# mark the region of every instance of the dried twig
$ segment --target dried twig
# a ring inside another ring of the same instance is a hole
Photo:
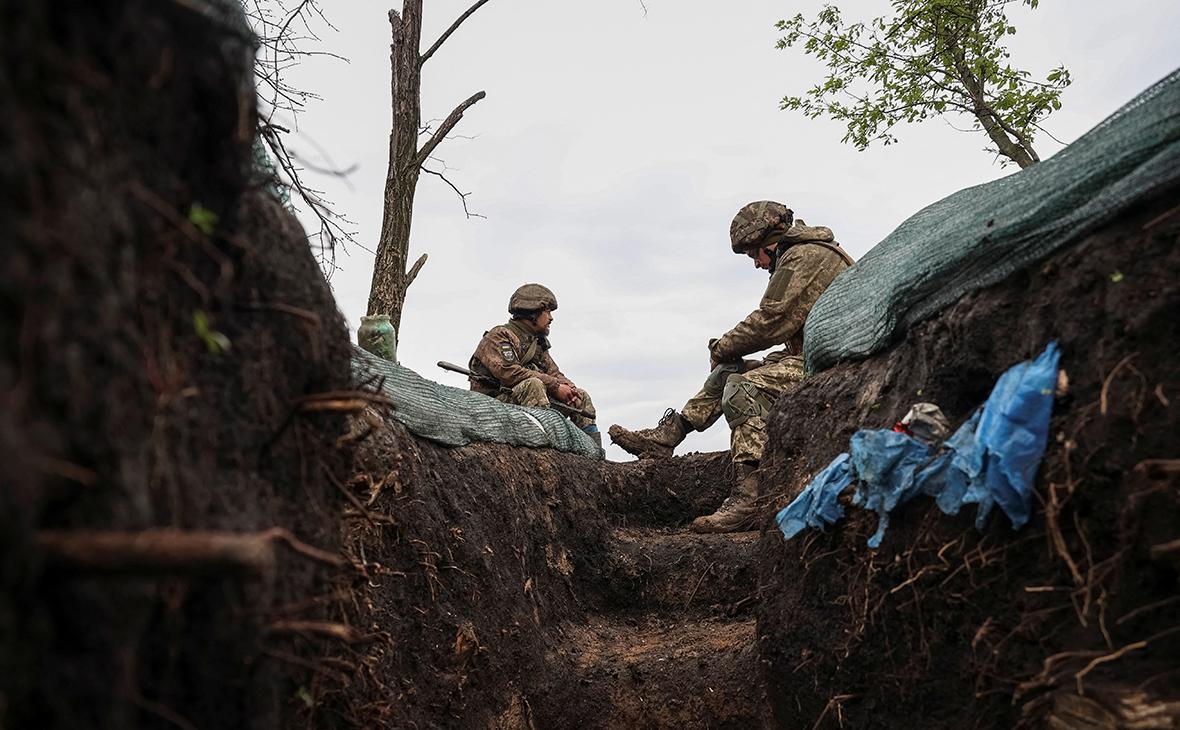
[[[1099,411],[1102,416],[1106,416],[1108,412],[1108,399],[1110,386],[1115,376],[1135,358],[1140,353],[1136,352],[1128,355],[1118,362],[1104,380],[1102,386],[1100,394],[1100,404]]]
[[[693,589],[687,599],[684,606],[684,610],[687,610],[696,594],[696,593],[706,576],[716,563],[712,561],[701,574]]]
[[[350,644],[363,642],[372,638],[361,634],[354,628],[344,624],[328,622],[296,620],[280,620],[272,623],[268,628],[268,633],[291,633],[303,635],[319,635],[337,639]]]
[[[1150,549],[1150,554],[1153,559],[1158,559],[1166,554],[1180,550],[1180,538],[1159,544],[1153,545]]]
[[[1150,611],[1173,604],[1180,601],[1180,595],[1174,596],[1142,606],[1129,612],[1118,619],[1115,623],[1116,626],[1120,626],[1138,616]]]
[[[361,411],[369,405],[378,405],[390,408],[396,408],[395,403],[389,398],[381,394],[360,390],[346,390],[342,391],[331,391],[304,396],[298,400],[298,410],[303,412],[326,411]]]

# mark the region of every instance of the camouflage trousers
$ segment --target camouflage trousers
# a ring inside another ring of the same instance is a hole
[[[684,418],[698,431],[705,431],[724,414],[731,428],[731,456],[734,462],[755,462],[761,459],[767,440],[767,418],[770,408],[780,395],[804,378],[803,358],[795,356],[786,356],[775,362],[750,361],[720,365],[712,372],[701,390],[686,403],[681,412]]]
[[[494,397],[499,401],[523,406],[547,408],[550,404],[548,394],[544,385],[540,379],[535,377],[530,377],[522,381],[512,388],[510,393],[500,393]],[[596,413],[594,406],[588,393],[581,389],[575,389],[581,400],[580,409],[592,414]],[[595,420],[579,416],[570,416],[571,421],[580,428],[584,429],[588,426],[595,424]]]

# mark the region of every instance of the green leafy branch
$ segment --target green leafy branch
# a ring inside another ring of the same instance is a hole
[[[847,125],[843,141],[863,150],[876,141],[887,145],[897,141],[892,128],[901,123],[915,123],[951,112],[972,117],[974,129],[984,131],[996,147],[989,149],[1024,168],[1040,160],[1032,144],[1044,118],[1061,107],[1060,94],[1072,82],[1068,70],[1061,66],[1049,72],[1041,82],[1026,71],[1012,66],[1003,40],[1017,31],[1007,17],[1007,6],[1016,1],[1035,9],[1039,0],[892,0],[894,15],[846,25],[837,6],[827,5],[809,22],[801,14],[775,24],[784,35],[776,42],[779,49],[801,46],[804,53],[824,62],[829,70],[823,81],[802,94],[783,97],[780,108],[800,112],[814,119],[825,115]]]

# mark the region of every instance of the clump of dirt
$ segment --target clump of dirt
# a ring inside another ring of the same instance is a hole
[[[1009,727],[1076,726],[1081,717],[1106,718],[1102,727],[1154,713],[1167,728],[1180,711],[1180,631],[1174,620],[1177,600],[1176,524],[1180,524],[1180,462],[1175,461],[1180,367],[1174,352],[1180,337],[1180,256],[1176,245],[1180,224],[1175,191],[1143,203],[1081,242],[989,289],[969,295],[937,317],[913,329],[893,349],[861,363],[843,365],[808,380],[775,406],[766,480],[783,505],[846,445],[856,428],[889,427],[916,401],[938,402],[956,426],[981,404],[998,376],[1010,365],[1038,354],[1052,338],[1060,342],[1071,393],[1057,404],[1037,487],[1036,516],[1017,533],[996,513],[981,533],[972,526],[973,515],[945,516],[923,498],[894,513],[882,548],[870,551],[864,541],[875,528],[875,516],[856,510],[828,534],[807,532],[786,543],[776,529],[763,533],[759,573],[765,587],[758,615],[767,682],[782,727]]]
[[[132,569],[126,553],[112,558],[81,538],[162,527],[199,537],[211,529],[245,534],[274,529],[262,542],[287,545],[289,534],[325,549],[338,544],[339,493],[330,483],[343,467],[332,445],[345,426],[341,412],[305,409],[308,395],[349,387],[347,338],[328,289],[294,217],[264,193],[251,165],[254,121],[251,39],[198,3],[129,2],[7,4],[0,27],[0,96],[7,100],[0,136],[0,214],[9,226],[0,276],[0,669],[0,727],[285,727],[299,687],[291,671],[316,649],[292,634],[292,620],[318,618],[312,597],[335,571],[303,557],[286,557],[260,580],[218,567],[200,573],[201,550],[188,565]]]

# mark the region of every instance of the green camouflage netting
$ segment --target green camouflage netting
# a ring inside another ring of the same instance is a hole
[[[915,324],[949,306],[966,293],[994,284],[1096,228],[1134,203],[1180,181],[1180,69],[1158,82],[1074,143],[1047,160],[1003,179],[957,192],[913,215],[834,282],[815,304],[804,329],[806,371],[820,371],[842,361],[864,358],[883,349]]]
[[[416,435],[444,444],[455,446],[476,442],[496,442],[529,447],[548,447],[596,459],[604,459],[604,452],[594,441],[564,416],[550,409],[525,407],[505,404],[485,395],[429,381],[411,370],[355,347],[352,365],[354,379],[359,383],[369,383],[377,387],[395,403],[392,416]]]

